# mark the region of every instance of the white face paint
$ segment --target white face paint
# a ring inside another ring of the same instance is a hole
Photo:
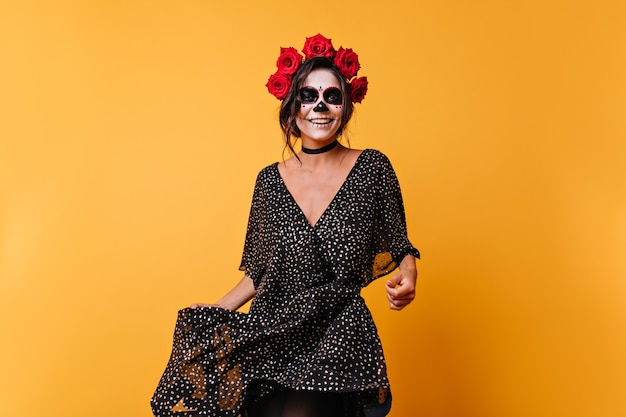
[[[296,120],[296,124],[300,130],[301,134],[302,146],[309,148],[319,148],[335,140],[342,120],[342,104],[329,104],[329,101],[337,103],[337,94],[341,92],[341,86],[335,75],[330,70],[324,69],[316,69],[309,74],[304,82],[304,86],[317,90],[317,99],[313,102],[302,103]],[[305,96],[312,99],[307,101],[311,101],[316,98],[314,94],[309,94]],[[338,93],[335,89],[339,89]]]

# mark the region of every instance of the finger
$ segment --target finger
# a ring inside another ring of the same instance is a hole
[[[414,295],[399,296],[395,296],[391,294],[388,294],[388,298],[390,301],[399,302],[410,302],[414,300]]]
[[[392,310],[399,311],[403,309],[405,307],[403,306],[397,306],[393,304],[390,304],[390,309]]]
[[[399,310],[403,308],[409,304],[414,300],[414,297],[400,298],[396,298],[388,294],[388,299],[390,306],[391,309],[395,310]]]
[[[401,273],[395,273],[386,283],[388,288],[394,288],[398,285],[401,285],[402,277],[400,274]]]
[[[393,297],[397,299],[405,299],[410,298],[410,299],[414,298],[415,294],[415,288],[407,285],[402,287],[394,288],[387,288],[387,293]]]
[[[402,305],[394,304],[390,304],[390,309],[393,310],[398,311],[404,309],[408,304],[408,303],[406,304],[400,304]]]
[[[388,295],[388,297],[387,297],[390,303],[396,306],[402,306],[407,304],[411,302],[413,300],[410,298],[399,298]]]
[[[398,311],[403,309],[408,303],[390,302],[389,306],[390,308],[390,309]]]

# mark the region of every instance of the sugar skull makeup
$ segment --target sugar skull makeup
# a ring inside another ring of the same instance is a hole
[[[335,74],[328,69],[320,68],[310,72],[303,83],[304,87],[297,90],[300,107],[297,115],[296,122],[302,141],[302,145],[308,148],[317,148],[336,138],[338,129],[341,125],[342,113],[344,108],[343,101],[344,97],[340,87],[340,82]]]
[[[331,86],[325,89],[321,92],[322,94],[323,101],[330,105],[339,106],[343,105],[343,95],[341,89],[337,87]],[[310,86],[305,86],[299,90],[299,94],[300,100],[303,104],[315,104],[319,100],[320,94],[320,90]]]

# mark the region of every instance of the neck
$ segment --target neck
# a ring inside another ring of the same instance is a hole
[[[312,149],[314,148],[307,148],[303,146],[301,148],[303,153],[308,154],[319,154],[324,153],[330,151],[335,148],[338,144],[339,142],[335,139],[334,141],[320,148]]]

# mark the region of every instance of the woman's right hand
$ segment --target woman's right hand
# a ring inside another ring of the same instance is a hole
[[[216,306],[217,305],[212,304],[202,303],[194,303],[190,305],[190,308],[194,309],[201,308]]]
[[[256,292],[252,279],[251,279],[244,275],[240,282],[223,297],[216,302],[211,304],[205,303],[194,303],[189,306],[193,309],[211,307],[220,308],[235,311],[241,307],[255,296]]]

